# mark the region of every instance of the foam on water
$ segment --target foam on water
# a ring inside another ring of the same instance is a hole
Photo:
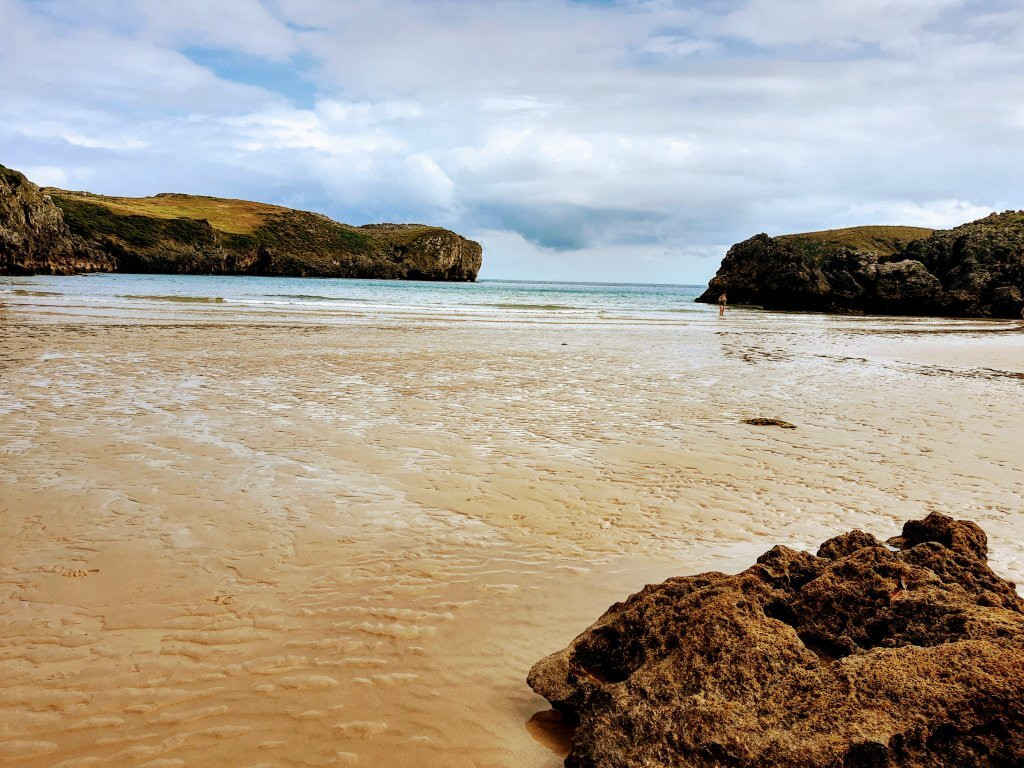
[[[228,303],[255,308],[265,307],[294,312],[410,312],[504,316],[538,312],[577,313],[590,316],[612,311],[621,316],[643,317],[666,312],[707,312],[709,308],[693,303],[702,286],[539,282],[487,280],[471,283],[218,276],[92,274],[86,276],[62,277],[0,278],[0,291],[27,300],[59,299],[63,302],[85,301],[134,306],[147,302]]]

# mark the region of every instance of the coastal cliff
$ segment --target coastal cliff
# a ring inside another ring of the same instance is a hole
[[[1024,212],[1007,211],[948,230],[935,231],[908,227],[860,227],[775,237],[759,234],[730,248],[717,273],[698,301],[712,304],[723,291],[731,303],[752,304],[774,309],[979,317],[1019,317],[1024,306]]]
[[[0,275],[44,274],[72,274],[78,271],[109,271],[113,266],[113,261],[104,259],[97,263],[91,260],[91,256],[80,250],[76,251],[75,242],[65,223],[61,210],[53,203],[52,199],[18,172],[0,166]]]
[[[566,765],[570,768],[646,768],[671,765],[692,768],[920,768],[1024,765],[1024,604],[1011,583],[997,576],[987,564],[987,536],[976,524],[933,513],[923,520],[906,522],[902,534],[886,544],[861,531],[851,531],[821,544],[816,556],[777,545],[741,574],[710,573],[668,579],[615,604],[566,648],[536,663],[527,683],[576,727]]]
[[[0,274],[68,274],[98,271],[153,273],[326,277],[474,281],[482,262],[482,246],[444,228],[414,224],[377,224],[358,227],[336,222],[323,215],[255,202],[182,194],[162,194],[145,198],[121,198],[50,188],[40,189],[18,172],[0,166]]]

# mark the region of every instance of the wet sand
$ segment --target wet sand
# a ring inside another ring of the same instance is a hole
[[[742,568],[775,542],[806,548],[853,526],[891,536],[905,519],[935,510],[976,520],[988,530],[995,570],[1017,581],[1024,579],[1024,482],[1020,437],[1024,432],[1024,329],[1013,323],[838,318],[734,312],[664,321],[471,318],[345,314],[292,316],[217,306],[139,311],[69,308],[48,297],[10,296],[0,309],[0,764],[35,766],[505,766],[549,768],[559,765],[557,730],[523,680],[532,662],[561,647],[617,599],[668,575]],[[742,418],[785,418],[796,430],[748,426]]]

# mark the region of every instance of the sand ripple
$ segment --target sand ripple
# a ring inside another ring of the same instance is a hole
[[[525,672],[538,657],[564,644],[614,600],[668,574],[739,567],[777,541],[805,547],[857,525],[883,536],[904,519],[935,509],[976,519],[990,532],[993,563],[1003,575],[1024,580],[1024,547],[1019,538],[1024,489],[1018,446],[1024,415],[1024,334],[948,320],[923,336],[916,321],[734,314],[725,323],[686,316],[673,323],[467,322],[428,317],[296,324],[219,307],[174,305],[131,320],[50,305],[0,307],[0,729],[0,763],[26,768],[387,765],[395,768],[556,767],[556,748],[523,726],[545,704],[524,687]],[[792,421],[799,430],[753,430],[740,421],[761,415]]]

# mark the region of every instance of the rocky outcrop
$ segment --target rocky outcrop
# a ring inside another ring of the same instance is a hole
[[[23,274],[73,274],[78,268],[80,260],[76,254],[74,241],[64,222],[62,214],[49,197],[21,173],[0,166],[0,274],[16,275]],[[95,264],[86,257],[89,267],[102,269],[110,263],[104,258]]]
[[[988,568],[986,536],[977,525],[934,514],[905,524],[902,535],[885,544],[858,530],[824,542],[816,556],[777,545],[738,576],[713,573],[670,579],[619,602],[566,648],[533,666],[528,684],[578,725],[565,765],[578,768],[959,768],[1024,766],[1024,603],[1011,585]]]
[[[903,253],[905,258],[919,263],[942,283],[937,302],[947,313],[959,315],[1005,317],[1020,317],[1024,301],[1024,211],[990,215],[983,219],[946,231],[937,232],[928,238],[909,244]]]
[[[374,225],[356,227],[336,222],[320,214],[244,201],[165,193],[151,198],[118,198],[49,188],[42,191],[19,173],[0,167],[0,274],[70,273],[96,271],[197,274],[224,274],[474,281],[482,264],[481,245],[442,228],[422,225]]]
[[[991,216],[944,232],[895,227],[866,227],[775,237],[760,234],[732,247],[699,302],[714,303],[723,291],[732,303],[759,305],[771,309],[861,312],[888,314],[994,317],[1020,317],[1024,302],[1024,212],[1008,212]]]
[[[389,244],[392,259],[401,266],[408,279],[443,279],[460,281],[473,280],[481,265],[481,248],[476,242],[465,239],[448,230],[405,224],[373,224],[360,227],[361,231]]]

